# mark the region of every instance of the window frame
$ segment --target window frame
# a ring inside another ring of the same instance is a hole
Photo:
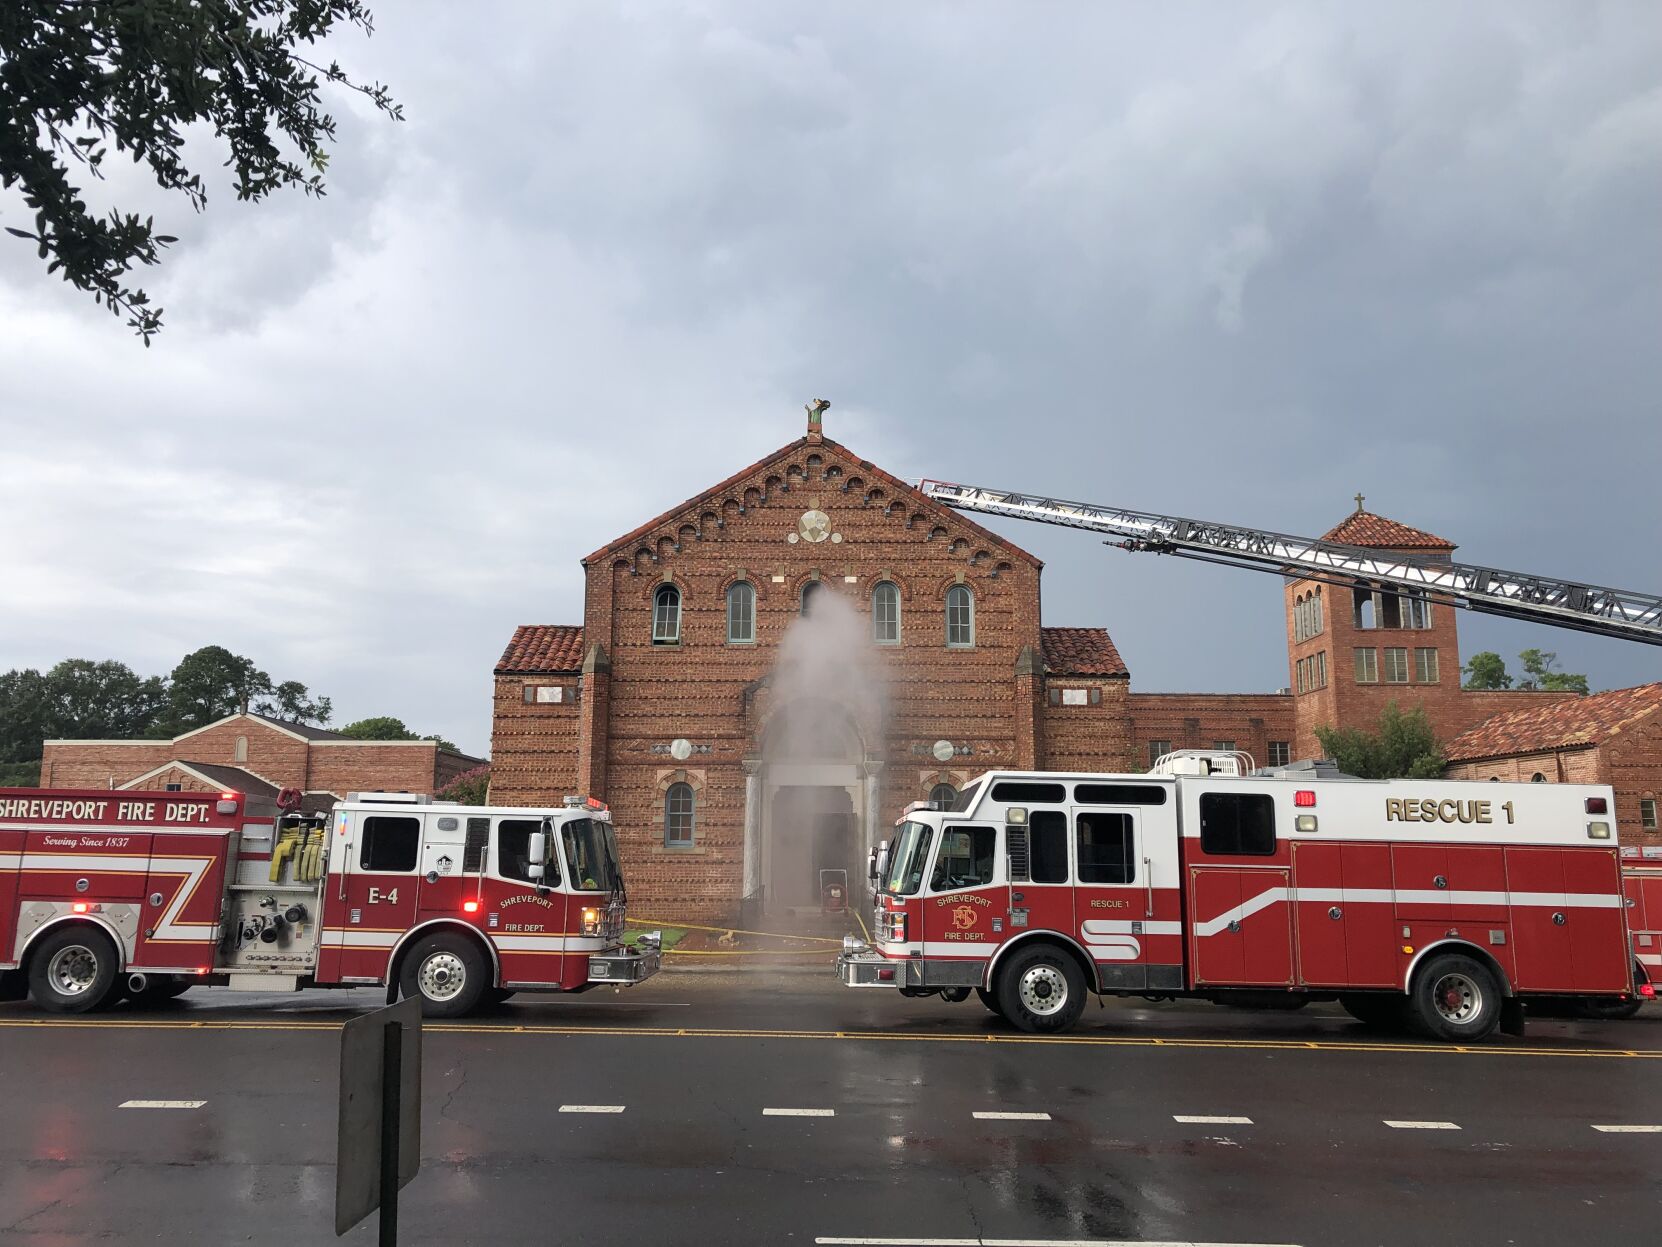
[[[936,842],[933,859],[929,865],[927,895],[947,895],[979,888],[999,886],[999,827],[991,824],[943,824]],[[949,884],[942,878],[950,837],[959,832],[971,834],[972,854],[969,860],[973,863],[978,860],[973,847],[974,833],[984,832],[992,836],[992,848],[986,860],[987,878],[976,882]]]
[[[871,629],[873,644],[898,647],[902,642],[903,632],[901,596],[898,584],[886,578],[878,581],[872,588],[870,599],[872,625]],[[883,621],[880,609],[880,597],[892,599],[893,616],[892,621]],[[892,622],[893,636],[881,635],[880,624],[884,622]]]
[[[684,780],[678,780],[668,786],[665,791],[663,803],[663,844],[665,848],[683,850],[696,847],[697,795],[691,784]],[[685,838],[676,836],[676,820],[685,817]],[[676,809],[674,805],[680,795],[679,790],[685,790],[685,809]]]
[[[1440,663],[1437,646],[1414,647],[1413,656],[1413,674],[1415,683],[1424,684],[1433,684],[1440,683]]]
[[[1655,830],[1659,827],[1658,802],[1656,798],[1639,798],[1639,819],[1641,829],[1650,830]]]
[[[1285,766],[1290,764],[1291,758],[1291,741],[1267,740],[1267,764],[1271,766]],[[1278,750],[1282,756],[1277,758]]]
[[[1379,669],[1378,646],[1355,647],[1354,677],[1357,684],[1379,684]]]
[[[420,864],[423,829],[421,817],[416,815],[379,813],[362,817],[357,829],[357,861],[355,873],[368,874],[391,874],[408,875],[416,872]],[[376,843],[377,824],[402,824],[413,833],[409,845],[409,865],[403,867],[372,864],[370,858],[372,851],[380,846]]]
[[[726,643],[732,645],[753,645],[757,643],[757,625],[756,610],[757,596],[755,586],[747,579],[740,578],[729,585],[725,592],[725,615]],[[748,597],[747,612],[748,635],[735,635],[735,605],[741,597]]]
[[[949,587],[945,596],[944,615],[945,644],[948,649],[973,649],[975,645],[975,595],[970,586],[964,583],[955,583]],[[964,611],[967,616],[967,639],[954,640],[954,597],[965,604]]]
[[[1172,741],[1168,739],[1152,739],[1148,741],[1149,753],[1149,767],[1152,768],[1160,758],[1172,752]]]
[[[540,880],[533,880],[524,875],[513,873],[507,868],[503,840],[504,829],[510,824],[515,825],[515,835],[520,830],[519,825],[524,824],[526,836],[544,829],[544,820],[540,818],[527,818],[515,816],[504,816],[491,819],[490,841],[494,875],[499,879],[534,887],[559,888],[561,871],[558,853],[551,852],[544,868],[544,877]]]
[[[1381,682],[1387,684],[1409,684],[1412,670],[1408,656],[1408,647],[1394,646],[1382,647],[1384,652],[1382,664],[1383,670],[1383,678]],[[1393,678],[1393,656],[1400,656],[1401,674],[1400,678]]]
[[[1022,883],[1038,886],[1070,885],[1074,879],[1072,852],[1070,844],[1070,821],[1066,810],[1054,808],[1030,810],[1026,831],[1028,850],[1028,877]],[[1042,832],[1048,839],[1053,831],[1059,841],[1062,873],[1061,878],[1038,878],[1035,867],[1036,832]]]
[[[651,644],[656,645],[680,645],[682,636],[682,626],[683,596],[678,585],[665,581],[654,590],[652,602]],[[673,635],[661,635],[660,625],[664,604],[673,594]]]
[[[942,781],[931,786],[927,799],[933,807],[943,810],[951,810],[953,805],[956,801],[959,791],[955,786],[950,783]],[[944,789],[951,793],[951,799],[940,805],[933,804],[938,800],[937,794]]]
[[[1201,854],[1211,857],[1274,857],[1279,846],[1274,794],[1261,792],[1237,792],[1214,790],[1199,794],[1197,806]],[[1268,847],[1244,847],[1241,824],[1240,809],[1249,802],[1261,810],[1266,802],[1269,813],[1267,824],[1270,835]],[[1220,827],[1218,836],[1209,837],[1208,816],[1218,803],[1235,803],[1236,811],[1230,831],[1233,837],[1232,846],[1214,847],[1222,833]]]
[[[1132,812],[1126,810],[1085,808],[1073,810],[1071,848],[1074,854],[1076,880],[1079,886],[1104,887],[1119,887],[1136,886],[1138,879],[1138,864],[1136,860],[1137,836],[1137,820]],[[1086,879],[1086,873],[1083,837],[1085,831],[1084,820],[1096,817],[1119,820],[1124,833],[1121,862],[1127,877],[1123,879]]]

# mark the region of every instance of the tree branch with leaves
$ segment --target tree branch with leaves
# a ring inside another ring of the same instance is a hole
[[[129,324],[148,346],[162,325],[162,312],[128,276],[137,265],[153,266],[176,237],[155,232],[154,218],[114,209],[99,217],[86,204],[74,173],[99,181],[112,150],[148,167],[160,188],[182,193],[197,212],[207,205],[207,187],[183,157],[188,129],[207,126],[225,146],[237,199],[256,201],[286,186],[320,197],[337,122],[321,106],[324,83],[357,91],[394,120],[404,115],[384,85],[354,83],[335,61],[325,66],[302,54],[343,24],[373,33],[372,15],[362,0],[5,0],[0,5],[0,189],[17,188],[34,217],[32,230],[6,226],[8,234],[34,243],[41,261]]]

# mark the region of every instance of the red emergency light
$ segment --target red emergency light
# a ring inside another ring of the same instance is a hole
[[[74,902],[71,907],[73,913],[80,914],[84,914],[88,912],[89,908],[88,903],[84,902]]]
[[[1294,796],[1294,806],[1300,808],[1311,808],[1316,806],[1316,794],[1314,790],[1296,790]]]
[[[1585,812],[1589,814],[1607,814],[1607,799],[1601,796],[1597,797],[1589,797],[1585,799]]]
[[[472,914],[477,912],[480,907],[480,902],[476,899],[468,899],[463,902],[462,908],[465,913]]]

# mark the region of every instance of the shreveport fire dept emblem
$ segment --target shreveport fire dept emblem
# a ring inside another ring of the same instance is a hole
[[[952,912],[952,919],[954,927],[958,929],[966,929],[974,926],[976,922],[976,915],[973,906],[967,904],[956,907]]]

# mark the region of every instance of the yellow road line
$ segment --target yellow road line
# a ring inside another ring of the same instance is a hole
[[[1326,1051],[1488,1056],[1629,1059],[1662,1059],[1662,1050],[1464,1046],[1411,1043],[1397,1044],[1366,1042],[1076,1035],[964,1034],[838,1030],[767,1030],[734,1028],[586,1026],[564,1024],[534,1025],[427,1021],[422,1028],[430,1032],[461,1034],[587,1036],[638,1038],[783,1039],[955,1043],[1223,1049],[1266,1051]],[[0,1020],[0,1028],[72,1029],[79,1028],[186,1030],[337,1031],[343,1022],[290,1020],[278,1021],[238,1020],[210,1021],[39,1018]]]

